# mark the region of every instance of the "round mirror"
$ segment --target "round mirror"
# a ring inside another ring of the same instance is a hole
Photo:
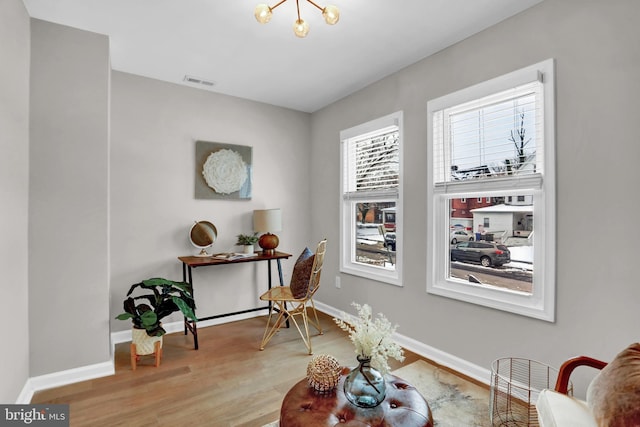
[[[217,229],[210,221],[198,221],[190,228],[189,238],[192,245],[201,250],[197,256],[211,256],[207,253],[206,249],[212,246],[217,237]]]

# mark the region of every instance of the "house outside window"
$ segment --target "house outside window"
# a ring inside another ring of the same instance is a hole
[[[550,59],[428,102],[428,148],[433,180],[429,186],[428,202],[432,209],[428,218],[427,292],[554,322],[555,300],[555,196],[554,61]],[[449,237],[449,224],[460,222],[459,213],[451,208],[462,199],[483,198],[488,202],[471,210],[465,217],[474,231],[471,242],[451,244]]]
[[[401,184],[402,170],[402,112],[397,112],[340,132],[342,172],[341,186],[342,190],[340,232],[341,236],[340,255],[340,271],[351,274],[401,286],[402,222]]]

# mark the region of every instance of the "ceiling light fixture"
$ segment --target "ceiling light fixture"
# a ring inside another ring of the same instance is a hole
[[[288,0],[281,0],[278,3],[271,7],[266,4],[260,4],[256,6],[254,13],[256,19],[259,23],[266,24],[271,20],[273,10]],[[323,8],[311,0],[305,0],[323,12],[322,14],[326,23],[330,25],[333,25],[337,23],[339,19],[339,10],[336,6],[328,5]],[[297,37],[303,38],[309,33],[309,26],[307,22],[300,18],[300,13],[299,0],[296,0],[297,17],[293,27],[294,32]]]

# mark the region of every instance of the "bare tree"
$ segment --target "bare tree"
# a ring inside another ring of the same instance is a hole
[[[368,141],[368,147],[362,150],[358,157],[359,164],[357,168],[357,174],[356,178],[357,188],[362,190],[371,189],[378,189],[388,187],[392,187],[397,185],[399,161],[398,154],[399,150],[397,142],[399,136],[397,132],[384,135]]]
[[[513,169],[517,170],[521,168],[525,163],[527,159],[527,156],[525,152],[525,148],[532,138],[526,139],[526,130],[524,126],[525,113],[521,111],[520,116],[520,125],[519,129],[511,130],[509,140],[513,142],[515,146],[517,154],[517,160],[516,164],[511,164],[511,161],[508,159],[504,161],[507,166],[507,170],[510,171]]]

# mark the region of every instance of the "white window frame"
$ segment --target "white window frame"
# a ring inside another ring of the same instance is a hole
[[[555,244],[556,240],[555,183],[555,92],[554,59],[544,61],[430,101],[427,105],[428,117],[428,157],[431,169],[428,188],[428,198],[431,208],[428,216],[427,255],[427,292],[551,322],[555,321],[556,263]],[[542,81],[543,129],[542,155],[543,167],[535,173],[524,175],[520,178],[518,190],[510,190],[506,183],[514,180],[491,179],[449,183],[437,188],[434,173],[434,149],[444,149],[441,141],[439,147],[434,134],[434,113],[460,104],[479,99],[536,81]],[[535,225],[534,242],[534,260],[533,289],[531,294],[494,288],[487,286],[472,286],[461,281],[449,278],[449,244],[448,240],[449,202],[450,198],[473,197],[471,192],[483,192],[485,196],[514,196],[526,193],[533,195]]]
[[[341,272],[374,280],[402,287],[402,259],[403,231],[402,216],[403,160],[403,113],[399,111],[345,130],[340,132],[341,150],[341,168],[340,233],[341,237],[340,252],[340,268]],[[397,127],[399,136],[399,182],[397,190],[379,192],[371,194],[364,194],[360,197],[345,198],[345,181],[347,177],[345,171],[345,153],[350,140],[379,132],[392,126]],[[355,248],[356,222],[354,216],[356,202],[376,200],[381,202],[392,201],[396,202],[396,235],[395,268],[391,270],[355,262]]]

